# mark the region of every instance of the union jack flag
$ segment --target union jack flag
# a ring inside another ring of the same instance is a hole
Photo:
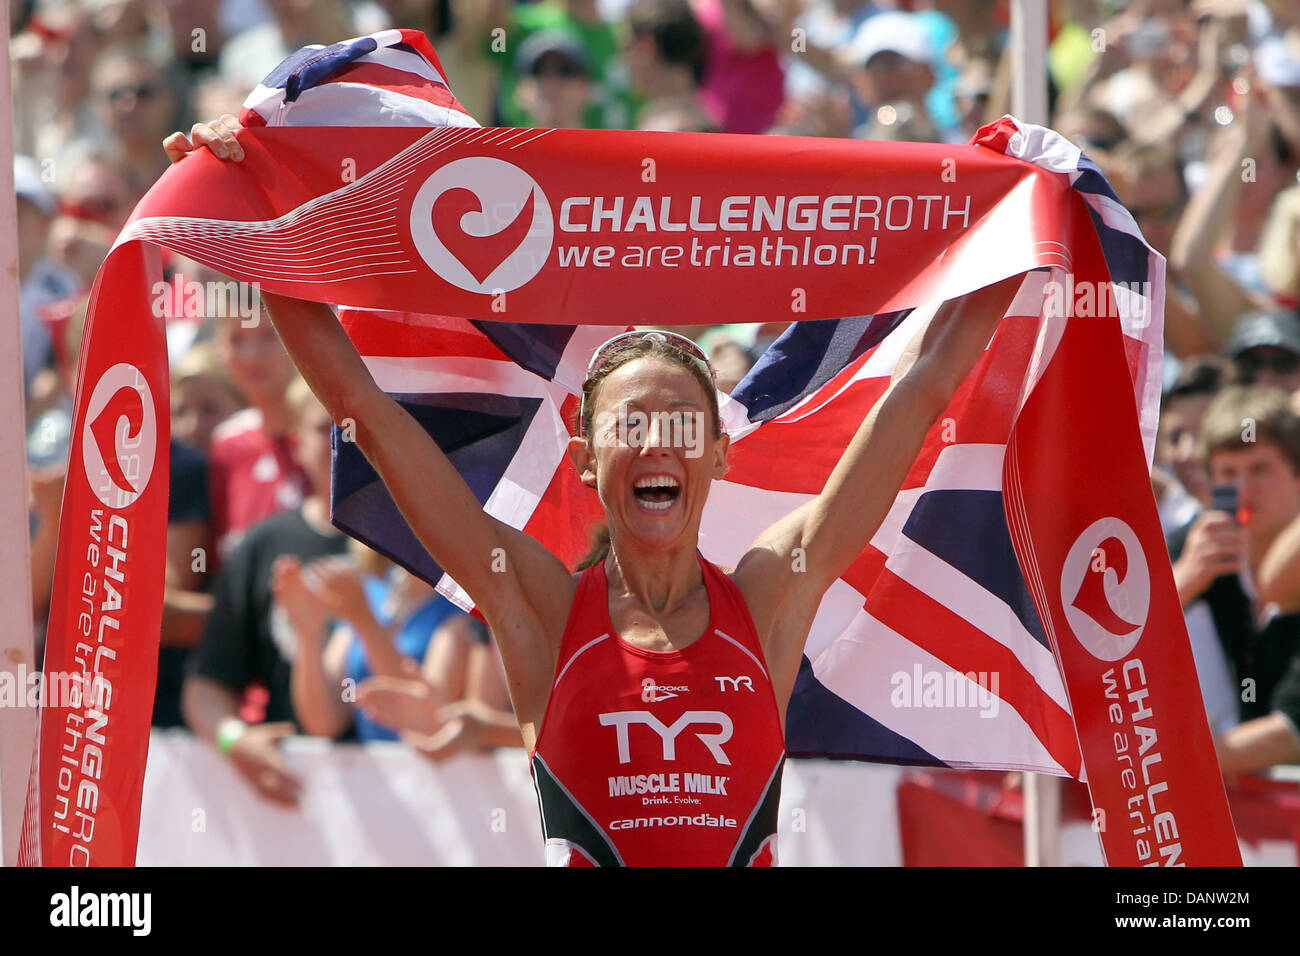
[[[898,370],[904,348],[943,300],[1016,275],[1020,285],[987,349],[932,430],[872,542],[826,593],[813,622],[786,726],[789,754],[1085,775],[1096,807],[1127,820],[1139,761],[1157,846],[1144,834],[1151,821],[1100,831],[1108,861],[1130,864],[1241,863],[1148,478],[1159,401],[1164,267],[1092,163],[1056,133],[1005,118],[981,130],[969,147],[688,134],[482,128],[458,105],[428,40],[414,31],[389,31],[295,54],[260,85],[243,108],[245,161],[232,165],[202,150],[170,169],[141,201],[95,279],[81,356],[70,470],[64,497],[45,670],[87,669],[84,623],[72,616],[99,555],[100,524],[132,537],[120,606],[104,603],[93,665],[104,683],[141,691],[116,696],[103,765],[81,761],[82,774],[99,774],[100,809],[121,823],[94,833],[69,828],[64,726],[109,718],[86,706],[43,714],[23,836],[27,862],[132,862],[164,586],[166,451],[142,487],[121,488],[111,468],[166,445],[166,338],[149,294],[161,272],[153,242],[275,293],[334,302],[369,369],[443,448],[487,512],[536,537],[569,565],[584,553],[601,509],[564,454],[584,372],[596,345],[625,327],[592,327],[591,316],[650,325],[668,308],[674,324],[711,323],[722,306],[769,322],[784,318],[789,286],[807,287],[807,321],[792,325],[720,407],[732,440],[729,473],[711,490],[699,547],[716,564],[733,567],[758,533],[821,490],[848,442]],[[335,437],[334,517],[340,526],[406,565],[464,606],[469,600],[422,549],[356,447]],[[93,428],[108,396],[133,390],[141,416],[121,415],[110,452]],[[675,174],[646,188],[628,182],[655,150]],[[492,322],[499,291],[526,324]],[[959,162],[962,182],[942,176]]]
[[[311,45],[301,48],[278,65],[247,98],[239,118],[244,126],[275,126],[285,122],[299,126],[376,127],[406,126],[423,127],[479,127],[451,92],[438,57],[422,33],[412,30],[390,30],[325,46]]]
[[[1043,296],[1049,282],[1064,284],[1074,265],[1062,247],[1058,267],[1029,273],[990,346],[933,430],[872,544],[826,594],[812,627],[787,721],[787,747],[792,756],[829,756],[911,764],[1030,770],[1082,777],[1080,751],[1061,674],[1013,545],[1014,490],[1004,486],[1004,466],[1011,427],[1060,337],[1044,327]],[[340,316],[377,382],[414,416],[450,458],[488,513],[535,536],[571,566],[585,552],[602,512],[593,492],[581,485],[565,453],[587,363],[598,344],[626,327],[517,324],[340,307]],[[820,491],[852,435],[888,386],[903,347],[940,303],[894,313],[795,323],[771,346],[731,396],[720,396],[724,425],[732,438],[729,473],[710,492],[699,545],[706,559],[733,567],[760,531]],[[392,31],[335,45],[302,49],[269,76],[244,105],[244,125],[415,126],[477,127],[452,96],[435,55],[420,33]],[[1129,343],[1130,374],[1148,459],[1154,440],[1161,348],[1158,316],[1163,314],[1163,261],[1147,245],[1095,165],[1068,142],[1049,131],[1008,120],[985,130],[984,145],[1066,175],[1087,204],[1113,284],[1111,295]],[[362,453],[336,436],[333,511],[337,525],[413,570],[465,608],[471,600],[421,547]]]

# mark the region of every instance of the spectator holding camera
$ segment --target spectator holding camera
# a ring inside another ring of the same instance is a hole
[[[1175,581],[1187,618],[1203,692],[1224,774],[1254,773],[1280,763],[1300,763],[1300,605],[1284,582],[1299,575],[1300,561],[1287,555],[1299,550],[1290,544],[1300,509],[1300,418],[1290,409],[1288,393],[1266,385],[1232,386],[1223,389],[1206,410],[1199,446],[1216,492],[1216,503],[1170,539]],[[1218,641],[1204,640],[1211,633]]]

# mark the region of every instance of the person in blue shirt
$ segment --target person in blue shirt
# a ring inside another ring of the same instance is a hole
[[[379,723],[355,706],[357,685],[371,676],[422,678],[433,693],[450,703],[463,697],[473,648],[487,648],[487,629],[432,589],[428,584],[371,553],[361,558],[330,556],[305,565],[286,556],[273,571],[273,589],[279,611],[273,627],[291,645],[292,673],[291,684],[295,713],[305,733],[337,739],[353,729],[361,742],[400,739],[394,729]]]

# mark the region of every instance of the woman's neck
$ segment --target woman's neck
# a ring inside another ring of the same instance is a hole
[[[605,565],[607,577],[613,587],[625,595],[636,598],[643,606],[657,614],[672,611],[683,604],[702,583],[703,577],[694,545],[685,545],[666,550],[645,551],[611,538],[611,549]]]

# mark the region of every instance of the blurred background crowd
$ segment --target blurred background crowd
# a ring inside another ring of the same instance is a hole
[[[160,143],[169,132],[230,112],[292,50],[394,26],[421,29],[432,39],[457,98],[485,125],[693,131],[960,143],[1011,108],[1008,0],[11,0],[11,23],[24,373],[28,414],[34,617],[39,650],[46,616],[79,345],[90,282],[132,207],[168,165]],[[1300,761],[1300,147],[1300,4],[1294,0],[1050,0],[1050,123],[1099,164],[1151,244],[1168,259],[1165,390],[1153,483],[1225,772],[1237,774]],[[172,478],[166,598],[155,725],[188,727],[214,743],[265,797],[292,803],[298,785],[277,753],[277,737],[296,732],[338,739],[399,739],[435,758],[468,747],[519,743],[499,663],[487,630],[416,579],[341,535],[328,523],[329,418],[296,375],[269,322],[211,313],[186,284],[224,278],[175,256],[164,295],[172,373]],[[712,354],[723,390],[733,388],[784,326],[737,323],[679,328]]]

